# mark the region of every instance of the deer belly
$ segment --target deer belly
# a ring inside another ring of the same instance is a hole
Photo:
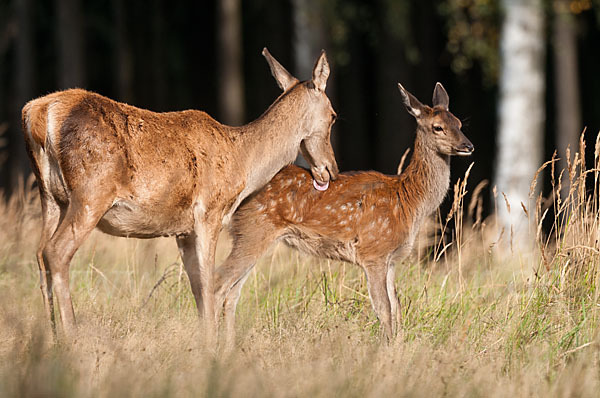
[[[193,230],[193,218],[191,210],[185,211],[175,211],[172,209],[162,212],[158,209],[149,209],[128,201],[119,200],[106,212],[100,221],[97,226],[100,230],[108,234],[116,236],[142,238],[151,238],[165,236],[171,236],[188,232]]]

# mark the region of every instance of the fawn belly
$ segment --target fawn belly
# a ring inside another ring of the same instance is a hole
[[[308,254],[318,257],[323,257],[335,260],[339,260],[357,263],[357,249],[356,251],[357,240],[343,241],[320,235],[297,231],[283,236],[283,239],[286,244]]]

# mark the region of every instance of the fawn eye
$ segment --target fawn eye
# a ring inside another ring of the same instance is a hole
[[[443,127],[438,125],[434,125],[433,128],[433,130],[437,133],[443,133],[444,131]]]

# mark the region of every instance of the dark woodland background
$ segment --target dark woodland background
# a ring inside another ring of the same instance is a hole
[[[407,1],[313,0],[241,0],[239,12],[232,20],[218,0],[187,1],[137,0],[1,0],[0,5],[0,147],[0,186],[8,195],[29,170],[20,129],[20,109],[28,100],[63,88],[80,87],[157,112],[192,108],[204,110],[220,121],[232,124],[249,122],[259,116],[280,93],[260,50],[266,46],[285,67],[302,80],[309,78],[306,66],[312,67],[320,48],[326,49],[332,67],[327,91],[339,116],[332,138],[341,170],[372,169],[393,174],[404,151],[413,144],[415,123],[402,106],[396,83],[400,82],[423,102],[429,105],[436,80],[442,82],[450,95],[450,110],[465,122],[463,130],[477,148],[473,157],[453,160],[453,180],[462,175],[472,160],[475,164],[470,179],[475,184],[494,175],[499,69],[498,45],[503,11],[496,0]],[[600,7],[589,0],[569,2],[576,21],[576,46],[581,120],[592,143],[600,127]],[[552,36],[553,4],[547,0],[544,4],[546,16],[546,104],[545,159],[550,158],[557,140],[555,113],[561,103],[554,90],[555,80]],[[232,104],[222,100],[232,75],[244,93]],[[304,31],[297,26],[300,12],[311,14]],[[300,57],[301,47],[310,49],[308,57]]]

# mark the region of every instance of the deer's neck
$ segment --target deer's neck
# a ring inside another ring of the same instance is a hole
[[[240,128],[239,148],[241,155],[241,160],[244,165],[245,179],[245,187],[243,195],[247,195],[261,188],[281,169],[294,161],[297,155],[300,143],[306,134],[305,122],[308,111],[308,99],[300,98],[295,98],[294,93],[289,93],[278,100],[261,116],[253,122]]]
[[[447,155],[442,155],[428,145],[424,138],[424,132],[417,132],[412,159],[406,169],[400,176],[400,185],[399,196],[406,196],[404,202],[411,205],[416,211],[415,215],[417,219],[427,216],[437,209],[442,202],[446,195],[449,187],[450,177],[450,157]]]

